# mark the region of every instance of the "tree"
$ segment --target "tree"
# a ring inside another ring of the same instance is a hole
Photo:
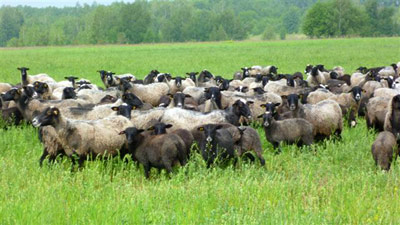
[[[283,14],[282,18],[282,22],[285,29],[287,33],[291,34],[292,33],[296,33],[299,31],[300,19],[300,9],[294,6],[293,6],[289,8],[289,10],[285,13]]]
[[[331,3],[327,2],[317,2],[307,11],[302,27],[303,32],[308,36],[313,37],[329,37],[334,35],[335,31],[333,27],[333,12],[331,9]]]
[[[227,40],[228,38],[228,36],[224,29],[222,25],[219,25],[217,29],[217,27],[214,27],[214,28],[210,34],[209,40],[214,41],[220,41]]]
[[[1,11],[0,12],[0,46],[5,46],[7,42],[8,41],[13,38],[18,38],[20,30],[20,29],[24,21],[23,17],[19,10],[15,8],[9,7],[3,7]]]
[[[120,17],[121,18],[120,31],[124,33],[129,43],[138,43],[143,42],[146,33],[149,27],[150,23],[150,15],[147,9],[142,2],[134,2],[136,3],[127,4],[121,8]]]

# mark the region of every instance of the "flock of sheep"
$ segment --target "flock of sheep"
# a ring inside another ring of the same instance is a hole
[[[357,126],[357,117],[365,115],[368,127],[381,131],[371,147],[374,160],[382,169],[389,170],[394,152],[398,154],[397,144],[400,132],[400,63],[387,66],[372,68],[359,67],[351,76],[345,73],[343,67],[336,67],[331,70],[325,69],[323,65],[307,65],[305,70],[306,80],[301,72],[290,74],[279,74],[275,66],[261,66],[245,67],[233,74],[233,79],[225,79],[206,70],[187,73],[187,77],[173,77],[169,74],[153,70],[141,81],[131,74],[116,75],[110,71],[98,70],[106,89],[100,88],[86,80],[75,77],[65,77],[66,81],[57,82],[47,74],[28,75],[29,68],[19,68],[22,78],[22,83],[15,85],[0,83],[2,117],[7,125],[18,125],[24,120],[39,128],[39,138],[44,147],[40,162],[40,166],[47,157],[52,163],[58,155],[69,157],[74,165],[77,158],[80,167],[88,157],[109,156],[131,156],[133,160],[143,165],[147,179],[151,168],[165,169],[170,173],[175,164],[185,165],[191,155],[191,151],[199,151],[209,168],[213,164],[229,160],[236,162],[237,157],[245,156],[254,162],[256,156],[263,166],[265,162],[259,134],[249,124],[262,124],[266,138],[279,154],[281,142],[308,146],[315,142],[334,136],[340,139],[344,121],[351,127]]]

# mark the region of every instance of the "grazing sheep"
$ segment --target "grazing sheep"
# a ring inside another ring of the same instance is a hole
[[[154,83],[146,85],[136,84],[128,82],[124,80],[121,81],[122,89],[125,93],[133,93],[143,101],[148,103],[156,107],[160,104],[159,99],[160,101],[161,96],[166,95],[169,93],[169,88],[167,84],[165,83]]]
[[[387,112],[388,106],[388,102],[389,102],[391,98],[379,97],[374,97],[369,99],[368,103],[366,106],[366,123],[368,128],[374,128],[379,131],[383,131],[384,129],[385,118],[388,111]]]
[[[312,145],[314,137],[313,132],[313,125],[305,119],[300,118],[288,119],[277,121],[274,118],[274,114],[277,112],[272,112],[266,112],[258,117],[264,120],[263,126],[266,137],[267,140],[273,145],[274,149],[278,148],[278,152],[280,152],[280,142],[286,142],[292,144],[298,141],[298,145]]]
[[[145,136],[141,134],[144,130],[133,127],[129,127],[118,134],[125,135],[130,154],[132,154],[133,158],[143,165],[146,179],[149,179],[150,175],[150,170],[152,167],[160,169],[166,169],[168,173],[172,173],[172,168],[176,162],[179,162],[182,167],[186,164],[187,158],[185,152],[181,150],[184,143],[178,135],[174,134],[164,134],[148,136]]]
[[[400,95],[396,95],[388,102],[388,106],[387,113],[385,118],[384,129],[386,131],[392,132],[398,140],[400,133]]]
[[[53,107],[49,107],[31,121],[35,127],[49,126],[49,125],[54,127],[58,135],[61,144],[68,156],[71,156],[73,152],[79,156],[79,165],[82,166],[88,155],[100,156],[109,155],[114,156],[118,154],[118,150],[124,145],[125,139],[118,134],[120,129],[124,130],[126,128],[132,125],[128,118],[120,116],[115,116],[109,117],[99,120],[90,121],[74,120],[68,119],[63,116],[58,108]]]
[[[254,128],[247,126],[239,126],[238,129],[241,135],[240,139],[236,145],[234,146],[236,147],[238,156],[241,156],[250,151],[254,151],[255,155],[256,154],[259,159],[262,166],[266,165],[265,164],[265,160],[262,154],[263,152],[260,137],[258,133]],[[253,159],[251,155],[252,161],[254,161],[254,157]]]
[[[56,83],[56,81],[48,75],[46,74],[28,75],[27,72],[29,69],[30,68],[22,67],[20,68],[16,68],[21,71],[22,84],[25,86],[29,84],[33,84],[35,81],[39,81],[49,83]]]
[[[206,162],[208,169],[214,163],[217,158],[223,160],[231,159],[235,159],[236,163],[236,158],[234,149],[233,140],[231,133],[225,129],[223,129],[223,125],[217,124],[205,124],[205,125],[198,127],[198,131],[204,132],[204,137],[199,143],[199,147],[201,151],[201,155]]]
[[[390,171],[391,163],[393,159],[393,153],[395,153],[395,158],[397,158],[398,153],[399,155],[399,150],[397,144],[396,138],[392,133],[387,131],[384,131],[379,133],[374,142],[372,145],[371,150],[373,158],[375,162],[375,165],[378,166],[379,165],[382,170]]]

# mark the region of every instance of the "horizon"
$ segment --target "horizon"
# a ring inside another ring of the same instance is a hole
[[[91,5],[95,3],[99,5],[109,5],[115,2],[134,2],[134,0],[62,0],[58,1],[48,0],[1,0],[0,5],[1,7],[8,6],[16,7],[17,6],[27,6],[40,8],[53,7],[63,8],[64,7],[72,7],[77,5],[78,4],[82,5],[86,4]]]

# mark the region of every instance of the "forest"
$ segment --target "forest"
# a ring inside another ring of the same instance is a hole
[[[95,4],[77,4],[73,7],[58,8],[54,7],[36,8],[25,6],[11,7],[3,5],[0,9],[0,46],[14,47],[25,46],[119,44],[170,42],[242,40],[257,36],[262,40],[279,39],[284,39],[291,34],[304,34],[311,38],[354,37],[400,36],[400,0],[329,0],[325,1],[309,0],[179,0],[172,1],[159,0],[152,1],[136,1],[132,3],[116,2],[107,6]]]

